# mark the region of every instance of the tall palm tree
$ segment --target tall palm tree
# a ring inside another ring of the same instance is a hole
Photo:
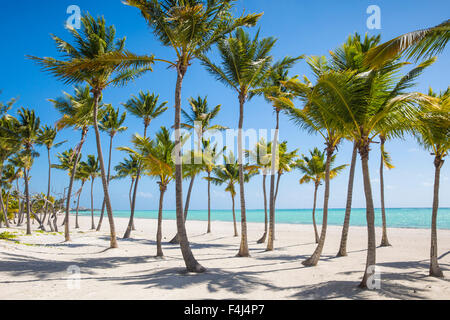
[[[138,174],[139,168],[139,162],[137,156],[133,155],[128,156],[130,157],[124,159],[124,160],[114,167],[114,169],[116,172],[115,178],[117,179],[121,179],[127,177],[131,178],[131,183],[129,192],[129,196],[130,210],[133,208],[132,191]]]
[[[111,175],[111,168],[112,152],[113,140],[117,133],[125,132],[128,128],[126,126],[122,126],[126,118],[126,112],[119,114],[119,110],[117,107],[116,111],[111,105],[108,105],[105,111],[105,114],[99,125],[100,129],[108,134],[110,138],[109,153],[108,161],[107,178],[108,187],[109,186]],[[97,231],[100,231],[102,224],[104,213],[105,205],[105,201],[103,201],[101,213],[97,228]]]
[[[395,136],[401,136],[412,122],[412,107],[415,102],[423,100],[423,96],[417,93],[408,93],[404,91],[414,85],[413,81],[417,78],[426,67],[433,63],[434,59],[427,60],[414,68],[403,77],[399,77],[399,71],[404,64],[396,60],[389,61],[380,68],[361,73],[351,71],[339,72],[327,70],[325,64],[325,70],[319,78],[320,89],[324,89],[333,96],[329,100],[336,103],[321,103],[321,97],[314,98],[317,109],[326,116],[327,121],[335,128],[343,132],[343,136],[350,137],[358,146],[358,151],[361,157],[366,205],[366,216],[368,232],[368,246],[366,267],[360,287],[367,288],[370,277],[375,270],[376,262],[376,252],[374,214],[374,208],[368,164],[370,147],[376,137],[381,133],[389,129]],[[300,85],[295,85],[301,92],[310,90],[308,85]],[[400,123],[398,119],[404,119]]]
[[[259,31],[253,39],[243,29],[239,28],[233,37],[229,37],[218,42],[218,47],[221,59],[221,65],[214,64],[207,57],[203,57],[202,61],[210,73],[212,73],[218,80],[234,90],[238,94],[239,106],[238,149],[238,160],[240,164],[240,196],[241,218],[241,243],[239,251],[237,255],[241,257],[249,257],[247,234],[247,227],[245,205],[243,158],[243,141],[242,133],[244,121],[244,108],[245,104],[251,97],[251,91],[259,88],[270,75],[272,58],[269,54],[277,39],[272,38],[267,38],[259,39]]]
[[[387,61],[397,57],[400,54],[405,55],[407,59],[413,58],[417,61],[421,58],[429,58],[442,52],[450,39],[450,19],[449,19],[436,26],[407,33],[371,49],[365,59],[366,64],[375,67],[379,67]]]
[[[51,186],[51,166],[52,168],[50,152],[52,148],[57,148],[67,142],[67,140],[61,142],[55,143],[56,136],[58,131],[54,128],[47,125],[39,129],[39,134],[37,143],[46,147],[47,151],[48,161],[48,176],[47,197],[48,200],[50,196]],[[44,222],[48,213],[48,204],[46,201],[45,206],[45,211],[43,221]]]
[[[267,143],[264,138],[261,138],[259,142],[255,146],[253,150],[246,151],[246,155],[249,160],[250,165],[259,170],[263,178],[262,181],[262,185],[264,204],[264,212],[265,216],[264,221],[264,231],[263,235],[257,242],[258,244],[265,243],[267,237],[268,231],[268,219],[266,181],[267,175],[271,167],[271,148],[272,142]]]
[[[96,178],[100,176],[101,172],[99,165],[99,160],[94,156],[96,155],[88,155],[87,160],[85,163],[84,161],[80,162],[80,168],[79,170],[89,176],[89,177],[91,181],[91,197],[90,195],[91,201],[91,229],[94,230],[96,229],[94,219],[94,213],[93,200],[94,202],[93,193],[93,189],[94,183]]]
[[[117,244],[113,214],[110,199],[105,167],[102,153],[100,133],[98,125],[98,117],[99,101],[104,89],[112,85],[121,86],[150,70],[154,60],[153,56],[138,56],[133,54],[125,49],[125,38],[115,39],[116,30],[113,26],[107,27],[104,17],[94,18],[87,12],[81,19],[81,33],[74,29],[68,29],[75,41],[74,45],[55,36],[52,37],[58,48],[64,55],[64,60],[59,60],[52,58],[29,57],[42,66],[43,70],[49,72],[67,84],[86,82],[90,86],[94,101],[93,110],[93,123],[95,132],[98,158],[100,165],[102,182],[111,233],[110,244],[111,248],[117,248]]]
[[[210,124],[213,119],[217,117],[220,111],[221,105],[217,105],[211,111],[208,105],[207,97],[203,98],[198,95],[197,99],[189,98],[190,109],[186,112],[183,108],[181,111],[185,119],[185,123],[182,123],[181,126],[195,131],[197,138],[197,143],[196,152],[201,152],[204,141],[204,135],[207,131],[224,130],[228,128],[218,125],[212,125]],[[210,197],[208,197],[208,222],[207,233],[211,233],[211,212]],[[210,184],[208,181],[208,194],[210,194]],[[192,190],[192,186],[190,185],[190,190]],[[199,162],[203,160],[199,158]],[[209,168],[207,167],[207,173]]]
[[[274,152],[272,152],[270,188],[269,201],[270,219],[267,250],[269,251],[273,250],[275,218],[275,176],[277,172],[276,163],[276,159],[278,150],[279,120],[280,113],[284,105],[284,104],[277,101],[280,99],[284,99],[288,97],[289,93],[286,88],[282,85],[282,81],[287,81],[289,71],[295,64],[298,60],[304,58],[304,56],[300,56],[295,58],[290,57],[286,57],[272,66],[270,74],[264,81],[260,90],[255,90],[254,94],[262,93],[267,101],[271,102],[276,116],[276,123],[274,139],[272,144]]]
[[[235,186],[238,182],[239,184],[240,174],[239,170],[240,166],[237,159],[231,151],[228,156],[224,155],[224,165],[220,165],[215,167],[213,171],[214,176],[206,178],[209,180],[215,185],[221,186],[222,185],[226,185],[225,191],[230,193],[232,201],[233,224],[234,226],[234,236],[238,238],[238,233],[236,221],[235,206],[235,201],[236,191]],[[251,177],[252,177],[258,173],[252,166],[245,166],[244,169],[245,170],[244,177],[244,182],[246,183],[250,181]]]
[[[444,277],[443,273],[439,266],[437,254],[438,249],[437,242],[437,218],[439,203],[440,171],[444,163],[445,156],[448,156],[450,148],[450,86],[446,91],[438,94],[429,88],[428,96],[432,103],[420,102],[419,109],[415,124],[414,133],[420,145],[431,152],[434,157],[435,175],[434,181],[433,202],[432,213],[431,236],[430,263],[430,276],[439,277]]]
[[[29,178],[30,180],[29,172],[33,164],[35,157],[40,156],[34,149],[38,139],[40,123],[40,118],[36,116],[35,111],[30,109],[20,108],[18,112],[19,122],[18,133],[23,149],[22,159],[23,163],[25,187],[26,208],[27,218],[27,234],[31,235],[31,215],[30,207],[31,203],[29,188]]]
[[[135,116],[142,119],[144,124],[144,138],[148,137],[147,136],[147,130],[150,125],[152,121],[167,111],[168,107],[166,107],[167,101],[160,103],[158,101],[160,96],[153,93],[140,91],[138,97],[134,96],[122,105],[126,108],[126,110]],[[140,178],[140,170],[138,170],[134,184],[134,188],[131,205],[131,210],[130,219],[127,228],[123,237],[125,239],[129,238],[133,229],[134,223],[134,216],[137,193],[138,186]]]
[[[80,198],[85,184],[89,179],[90,178],[89,174],[84,171],[79,169],[83,169],[82,165],[81,168],[77,169],[75,179],[81,181],[81,185],[79,190],[77,192],[76,211],[75,224],[75,228],[77,229],[81,228],[79,226],[79,210]]]
[[[181,155],[181,95],[183,81],[189,67],[193,61],[201,56],[216,43],[238,27],[255,25],[261,15],[257,14],[252,14],[236,18],[232,16],[231,10],[235,1],[230,0],[125,0],[126,4],[138,8],[157,38],[164,46],[172,48],[176,55],[175,61],[165,61],[177,71],[177,77],[175,91],[175,115],[174,124],[176,149],[175,153],[176,161],[176,173],[175,171],[177,226],[182,254],[188,271],[201,273],[206,270],[195,259],[190,248],[186,233],[183,216],[183,208],[182,183],[183,179]]]
[[[315,235],[315,239],[316,243],[319,243],[319,234],[317,230],[316,222],[315,218],[316,202],[318,189],[322,182],[325,178],[326,172],[326,166],[325,153],[320,151],[318,148],[314,148],[314,150],[310,151],[310,156],[303,155],[301,160],[296,167],[304,174],[301,178],[299,182],[302,184],[313,182],[314,184],[314,193],[313,212],[312,216]],[[345,165],[331,168],[335,161],[336,155],[333,155],[330,162],[330,179],[334,178],[347,166]]]

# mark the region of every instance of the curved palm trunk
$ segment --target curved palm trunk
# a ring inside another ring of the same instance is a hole
[[[382,238],[380,246],[382,247],[391,246],[388,240],[387,233],[387,225],[385,207],[384,186],[384,164],[383,155],[381,152],[380,169],[380,197],[381,201],[382,223]],[[382,137],[380,137],[381,143],[381,150],[384,150],[385,139]]]
[[[317,228],[315,216],[316,210],[317,190],[318,192],[319,183],[315,183],[314,195],[313,212],[312,216],[313,220],[313,223],[315,235],[315,242],[318,243],[319,243],[319,236]]]
[[[83,129],[82,134],[81,140],[76,152],[72,170],[71,173],[69,184],[67,197],[66,202],[66,211],[64,223],[65,237],[65,241],[67,242],[71,241],[70,236],[70,221],[69,216],[70,218],[71,196],[73,187],[73,183],[75,178],[77,168],[81,152],[82,147],[84,143],[87,132],[87,130]]]
[[[94,214],[93,203],[93,190],[94,180],[96,179],[92,179],[91,184],[91,230],[95,230]]]
[[[276,129],[274,139],[272,145],[272,152],[271,175],[270,184],[269,207],[269,226],[268,241],[266,251],[274,251],[275,225],[275,186],[276,164],[277,154],[278,150],[279,116],[279,112],[277,109],[276,114]]]
[[[165,192],[167,188],[168,187],[160,183],[160,196],[159,207],[158,216],[157,237],[157,257],[163,257],[164,255],[162,249],[162,227],[163,201]]]
[[[438,250],[437,241],[437,217],[439,205],[439,195],[440,175],[440,171],[444,163],[444,161],[437,155],[434,162],[435,166],[435,176],[433,198],[432,220],[431,231],[431,238],[430,261],[430,270],[429,275],[435,277],[444,277],[443,273],[439,266],[437,254]]]
[[[26,233],[27,235],[31,235],[31,228],[30,221],[31,223],[30,210],[30,204],[29,187],[28,174],[28,170],[24,169],[25,190],[26,203],[26,207],[27,225],[27,229]]]
[[[320,238],[319,237],[319,242],[312,256],[306,260],[302,262],[303,265],[308,266],[316,266],[320,259],[323,249],[325,242],[327,227],[328,210],[328,206],[330,190],[330,171],[331,159],[334,152],[335,148],[331,146],[327,146],[327,157],[326,164],[325,183],[324,200],[323,213],[323,220]]]
[[[3,191],[1,185],[1,181],[0,183],[0,204],[2,212],[4,216],[4,218],[5,224],[7,228],[10,228],[10,225],[8,219],[7,212],[8,200],[6,203],[6,209],[3,200]],[[2,180],[3,166],[4,165],[0,165],[0,181]]]
[[[265,222],[265,227],[263,236],[256,242],[259,244],[264,243],[266,240],[268,229],[268,219],[267,204],[266,185],[266,176],[267,175],[263,174],[263,188],[264,204]]]
[[[50,148],[47,147],[48,165],[48,180],[47,197],[46,195],[47,199],[48,200],[50,196],[51,186],[51,161],[50,152]],[[46,201],[45,207],[45,211],[44,216],[42,220],[43,225],[44,224],[46,219],[47,215],[50,215],[48,211],[48,204]]]
[[[104,163],[102,151],[101,144],[100,134],[98,126],[98,103],[101,92],[100,90],[94,90],[94,118],[93,116],[98,156],[99,161],[101,170],[101,178],[103,187],[106,206],[110,228],[110,248],[117,248],[118,246],[116,238],[115,226],[114,221],[112,209],[109,194],[109,190],[107,178]]]
[[[77,200],[76,215],[75,224],[75,228],[77,229],[81,228],[79,226],[79,206],[81,194],[85,183],[83,180],[79,193],[78,194]]]
[[[113,140],[114,136],[112,134],[110,137],[109,157],[108,163],[107,180],[107,182],[109,187],[110,180],[111,162],[112,156],[112,152]],[[100,219],[97,227],[97,231],[100,231],[101,229],[104,214],[105,206],[105,200],[104,200],[102,205],[102,209]]]
[[[350,224],[350,220],[352,203],[353,188],[355,172],[357,156],[357,151],[358,151],[356,142],[354,142],[350,169],[348,187],[345,215],[343,227],[341,237],[340,247],[337,256],[339,257],[343,256],[347,256],[347,247],[348,233]]]
[[[369,284],[370,277],[374,274],[375,270],[376,258],[376,237],[375,233],[374,212],[374,208],[370,178],[368,163],[369,153],[369,147],[368,143],[367,143],[359,148],[361,157],[364,186],[364,190],[366,201],[366,215],[368,234],[368,245],[366,265],[365,272],[361,283],[360,283],[359,287],[364,288],[368,288]]]
[[[189,210],[190,200],[191,195],[195,179],[196,176],[192,176],[191,179],[189,186],[184,209],[184,221],[186,222]],[[179,241],[178,234],[176,234],[169,243],[174,244],[179,244]]]
[[[246,213],[245,202],[244,176],[243,161],[243,139],[242,135],[244,116],[244,106],[246,97],[240,93],[239,98],[240,107],[239,114],[238,142],[238,152],[239,174],[240,197],[241,217],[241,239],[240,248],[237,257],[250,257],[248,246]]]
[[[181,136],[180,132],[181,120],[181,92],[183,79],[188,67],[183,65],[183,61],[179,61],[177,68],[177,78],[175,94],[175,118],[174,122],[175,136],[175,145],[176,163],[175,167],[176,199],[176,213],[177,231],[181,250],[186,267],[188,272],[203,273],[206,269],[197,262],[191,250],[186,231],[183,213],[182,181],[183,181],[182,173],[181,152]]]
[[[231,195],[232,199],[232,211],[233,217],[234,233],[234,237],[238,237],[240,235],[238,235],[236,219],[235,210],[235,200],[234,195]]]
[[[211,174],[208,170],[208,182],[207,180],[208,190],[207,192],[208,196],[208,222],[207,233],[211,233],[211,204],[210,189],[211,183],[209,179]]]
[[[131,190],[134,188],[132,200],[130,196],[130,211],[131,209],[129,222],[127,228],[123,237],[123,239],[129,239],[131,235],[131,231],[135,230],[134,224],[135,204],[136,204],[137,190],[139,183],[141,171],[140,167],[139,167],[137,172],[136,177],[132,182],[130,191],[130,195],[131,195]],[[146,124],[144,128],[144,138],[146,138],[147,134],[147,132],[148,124]]]

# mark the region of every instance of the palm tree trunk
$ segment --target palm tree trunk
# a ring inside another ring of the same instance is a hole
[[[110,182],[110,177],[112,153],[113,140],[114,136],[112,134],[110,137],[109,160],[108,161],[108,168],[107,177],[108,187]],[[101,229],[103,219],[104,215],[105,205],[105,200],[104,200],[102,205],[102,209],[100,219],[97,227],[97,231],[100,231]]]
[[[208,222],[207,233],[211,233],[211,203],[210,190],[211,184],[210,180],[211,172],[208,171],[208,182],[207,180],[208,188],[208,192],[207,190],[208,196]]]
[[[106,175],[105,168],[102,151],[101,144],[100,134],[98,126],[98,103],[101,92],[100,90],[94,90],[94,118],[93,116],[98,156],[99,161],[101,170],[101,176],[104,193],[108,217],[110,228],[110,248],[118,248],[118,244],[117,244],[115,227],[112,209],[109,194],[108,180]]]
[[[5,208],[5,206],[3,200],[3,192],[1,184],[3,169],[3,165],[4,164],[0,165],[0,204],[2,212],[3,213],[5,222],[6,228],[10,228],[10,226],[7,215],[7,211]],[[8,201],[6,204],[6,208],[8,205]]]
[[[24,172],[25,188],[26,205],[27,225],[27,229],[26,233],[27,235],[31,235],[31,228],[30,221],[31,223],[30,210],[30,202],[29,187],[28,174],[28,170],[24,168]]]
[[[191,195],[195,179],[196,176],[192,176],[191,179],[189,186],[188,191],[186,198],[184,210],[184,221],[186,222],[189,210],[190,200]],[[176,234],[169,243],[174,244],[179,244],[179,241],[178,234]]]
[[[64,224],[65,230],[65,241],[67,242],[71,241],[70,236],[70,220],[69,222],[71,203],[70,204],[71,198],[71,196],[73,187],[73,183],[75,179],[76,172],[81,152],[82,147],[84,143],[86,134],[87,134],[87,130],[83,130],[82,133],[81,140],[79,145],[77,148],[74,161],[72,170],[71,172],[69,184],[67,197],[66,204],[66,211]]]
[[[232,198],[232,210],[233,218],[234,232],[234,236],[236,237],[240,236],[238,234],[237,227],[235,211],[235,200],[233,195],[231,196]]]
[[[191,250],[186,231],[184,218],[183,215],[183,207],[182,184],[183,178],[182,174],[181,151],[181,136],[180,132],[181,122],[181,92],[183,79],[187,70],[187,66],[183,64],[183,56],[177,65],[177,79],[175,93],[175,118],[174,122],[175,136],[175,152],[176,156],[175,163],[176,201],[177,232],[180,243],[180,246],[184,261],[188,272],[203,273],[206,269],[197,262]]]
[[[350,219],[352,203],[353,188],[355,172],[357,156],[357,151],[358,151],[356,142],[354,142],[351,162],[349,178],[348,187],[345,215],[341,238],[339,251],[337,255],[339,257],[343,256],[347,256],[347,244],[348,234],[350,223]]]
[[[384,186],[384,163],[383,154],[381,151],[380,172],[380,197],[381,201],[382,221],[382,238],[380,246],[382,247],[391,246],[388,240],[387,233],[387,227],[386,216],[385,207]],[[381,136],[380,135],[381,145],[381,150],[384,150],[385,138]]]
[[[259,244],[264,243],[266,240],[268,228],[268,221],[267,204],[266,185],[266,174],[263,174],[263,188],[264,204],[265,222],[265,227],[263,236],[256,242]]]
[[[131,235],[131,231],[133,230],[135,207],[137,195],[137,191],[140,178],[140,169],[139,167],[137,174],[134,184],[133,196],[131,202],[131,210],[129,222],[127,228],[123,237],[123,239],[129,239]],[[133,188],[133,183],[132,186]]]
[[[51,163],[50,148],[47,148],[48,164],[48,181],[47,196],[47,200],[49,200],[51,189]],[[46,201],[45,208],[45,212],[44,217],[42,220],[43,224],[44,223],[47,216],[48,214],[49,216],[48,209],[48,204]]]
[[[439,205],[439,195],[440,175],[440,171],[444,163],[440,156],[436,156],[434,161],[435,167],[435,176],[433,198],[432,220],[431,231],[431,238],[430,261],[430,270],[429,275],[435,277],[444,277],[443,273],[439,266],[437,254],[438,250],[437,241],[437,217]]]
[[[75,228],[77,229],[81,228],[79,226],[79,218],[78,220],[79,214],[79,206],[81,194],[83,189],[84,185],[85,182],[83,180],[77,199],[76,216],[75,224]]]
[[[368,233],[368,245],[366,265],[365,272],[362,281],[358,287],[364,288],[368,288],[368,284],[370,277],[374,274],[375,270],[376,258],[376,237],[375,233],[374,212],[374,207],[372,193],[369,170],[368,164],[369,154],[369,145],[366,141],[366,143],[359,147],[359,151],[361,158],[362,164],[362,168],[364,184],[364,189],[366,201],[366,214]]]
[[[269,207],[269,225],[268,242],[267,246],[266,251],[274,251],[274,244],[275,222],[275,177],[277,170],[276,166],[278,147],[278,142],[279,120],[279,112],[280,111],[276,110],[276,128],[274,138],[272,145],[272,152],[271,175],[270,184]]]
[[[92,179],[91,182],[91,230],[95,230],[94,214],[93,203],[93,190],[94,180],[96,179]]]
[[[325,242],[327,227],[328,210],[328,206],[330,190],[330,169],[331,161],[335,148],[335,147],[330,144],[327,147],[326,171],[325,176],[325,187],[324,198],[323,215],[323,219],[321,233],[317,247],[312,256],[306,260],[302,262],[303,265],[308,266],[316,266],[320,259],[323,249]]]
[[[166,186],[160,183],[160,196],[159,207],[158,216],[157,237],[157,257],[163,257],[164,255],[162,249],[162,221],[163,215],[162,217],[163,211],[163,204],[164,194],[167,188]]]
[[[318,243],[319,243],[319,236],[316,223],[315,215],[316,209],[317,191],[318,191],[319,183],[316,182],[315,185],[314,195],[313,212],[313,216],[312,214],[313,219],[313,223],[315,235],[315,242]]]
[[[243,129],[244,113],[244,106],[246,98],[244,94],[240,93],[239,98],[240,109],[239,110],[239,117],[238,140],[238,152],[239,174],[240,197],[241,217],[241,239],[240,248],[237,257],[249,257],[250,255],[248,247],[247,230],[246,212],[245,203],[244,175],[243,160],[243,140],[242,133]]]

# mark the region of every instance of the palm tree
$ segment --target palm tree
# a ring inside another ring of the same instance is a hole
[[[147,136],[147,130],[150,125],[152,121],[167,111],[168,107],[166,107],[167,101],[160,103],[158,101],[160,96],[153,93],[147,92],[140,91],[138,97],[134,96],[123,105],[126,109],[129,112],[135,116],[142,119],[144,124],[144,138],[148,137]],[[138,170],[134,184],[134,188],[132,200],[131,205],[131,210],[130,219],[125,233],[123,237],[125,239],[129,238],[134,227],[134,215],[136,200],[138,185],[140,178],[140,170]]]
[[[300,184],[303,184],[313,182],[314,184],[314,191],[313,214],[312,216],[315,235],[315,239],[316,243],[319,243],[319,234],[317,230],[316,222],[315,218],[316,202],[318,189],[322,182],[325,178],[326,170],[326,166],[325,153],[320,151],[318,148],[314,148],[314,150],[310,151],[310,156],[303,155],[301,160],[296,167],[304,174],[300,180]],[[332,168],[331,167],[334,163],[336,156],[337,155],[333,155],[330,162],[330,179],[334,178],[347,166],[344,165]]]
[[[126,177],[130,177],[131,179],[131,184],[129,192],[130,211],[131,210],[133,206],[132,193],[133,187],[135,183],[139,169],[139,162],[137,156],[133,155],[128,156],[130,157],[124,159],[124,161],[115,166],[114,169],[116,172],[115,178],[117,179],[121,179]]]
[[[198,95],[197,99],[189,98],[190,107],[189,111],[181,110],[181,112],[185,118],[185,123],[182,123],[181,126],[190,129],[194,130],[197,136],[197,143],[196,152],[201,152],[204,139],[204,135],[207,131],[224,130],[228,128],[218,125],[211,126],[210,122],[217,116],[220,111],[221,105],[217,105],[211,111],[208,105],[207,97],[203,98]],[[207,233],[211,233],[211,214],[210,197],[208,197],[208,222]],[[192,191],[193,180],[196,176],[192,176],[191,184],[188,189]],[[208,194],[210,194],[210,184],[208,181]],[[198,156],[199,162],[203,160]],[[206,169],[207,173],[209,168],[208,166]]]
[[[124,2],[139,9],[156,37],[164,46],[172,48],[176,55],[175,61],[165,61],[178,72],[175,90],[175,115],[174,124],[176,149],[175,153],[176,161],[176,173],[175,171],[177,226],[182,254],[188,271],[201,273],[206,270],[195,259],[189,246],[183,216],[183,207],[182,184],[183,178],[181,156],[181,96],[183,80],[189,67],[193,61],[201,56],[220,40],[240,26],[254,26],[262,15],[258,14],[252,14],[236,18],[232,16],[231,10],[235,1],[231,0],[128,0]]]
[[[378,46],[370,50],[365,59],[365,63],[373,67],[379,67],[387,61],[395,58],[400,54],[404,54],[407,59],[414,58],[417,62],[421,57],[430,58],[444,50],[450,38],[450,19],[449,19],[436,26],[430,28],[419,30],[404,34]]]
[[[160,191],[157,234],[157,257],[163,257],[162,244],[162,220],[164,195],[167,189],[168,184],[174,179],[175,167],[172,155],[176,143],[171,140],[169,131],[165,127],[161,127],[160,131],[156,133],[156,138],[153,142],[148,138],[135,134],[132,141],[136,150],[125,147],[117,148],[120,150],[128,152],[131,155],[137,157],[142,165],[144,175],[145,174],[157,178]]]
[[[239,170],[240,166],[233,153],[230,151],[228,156],[224,156],[224,165],[220,165],[215,167],[213,171],[214,176],[206,178],[209,180],[215,185],[226,185],[225,191],[230,193],[232,201],[232,207],[234,230],[234,236],[238,238],[237,224],[236,226],[235,204],[235,200],[236,193],[235,186],[238,182],[239,184],[240,174]],[[256,171],[253,167],[245,165],[244,170],[245,170],[244,177],[244,182],[249,182],[251,178],[256,175]]]
[[[0,119],[0,180],[1,182],[4,169],[4,164],[6,160],[11,156],[20,150],[21,146],[19,137],[17,135],[18,126],[19,124],[17,120],[13,117],[4,115]],[[6,214],[6,208],[3,202],[3,198],[0,199],[0,204],[3,215],[5,219],[6,228],[10,227]],[[2,194],[2,187],[0,184],[0,194]]]
[[[74,46],[56,36],[52,36],[58,48],[64,55],[65,60],[59,60],[52,58],[29,57],[42,66],[43,70],[49,72],[67,84],[84,82],[90,85],[94,103],[93,108],[93,122],[96,139],[98,157],[100,165],[102,181],[111,234],[110,243],[111,248],[117,248],[117,243],[112,209],[109,196],[109,192],[98,124],[98,112],[100,98],[104,89],[112,85],[121,86],[150,70],[154,60],[153,56],[138,56],[133,54],[125,49],[125,38],[117,40],[115,36],[116,31],[113,26],[107,27],[103,16],[96,19],[87,13],[81,18],[81,33],[74,29],[68,29],[75,40]]]
[[[94,230],[96,229],[94,221],[94,217],[93,196],[93,189],[94,183],[96,178],[100,176],[100,171],[99,162],[98,158],[95,157],[95,155],[88,155],[87,160],[86,162],[80,162],[80,171],[88,175],[91,181],[91,197],[90,195],[91,201],[91,229]]]
[[[79,218],[78,220],[79,214],[79,210],[80,198],[85,184],[89,179],[90,178],[89,174],[84,171],[82,166],[76,170],[76,174],[75,179],[81,181],[81,185],[79,190],[77,192],[76,213],[75,228],[77,229],[81,228],[79,226]]]
[[[218,80],[238,93],[239,107],[238,154],[238,160],[240,164],[240,190],[241,224],[242,231],[240,248],[237,255],[241,257],[249,257],[247,234],[247,229],[245,205],[244,179],[243,160],[243,145],[242,134],[244,118],[244,108],[245,104],[251,97],[252,90],[260,88],[270,74],[270,70],[272,59],[270,52],[276,41],[274,38],[269,38],[259,39],[259,31],[253,39],[240,27],[235,33],[234,37],[229,37],[218,42],[218,47],[221,59],[221,66],[214,64],[207,58],[203,56],[202,61],[210,73],[212,73]]]
[[[46,125],[39,130],[39,134],[37,142],[38,145],[42,145],[46,147],[47,151],[48,161],[48,178],[47,197],[48,200],[50,196],[51,184],[51,168],[52,166],[51,161],[50,152],[52,148],[57,148],[67,142],[67,140],[57,143],[55,143],[56,136],[58,131],[54,128]],[[45,206],[45,212],[44,216],[43,221],[44,222],[48,213],[48,204],[46,201]]]
[[[370,146],[376,137],[381,133],[390,130],[396,136],[401,136],[412,122],[412,107],[414,103],[423,99],[422,95],[415,93],[405,93],[404,91],[412,86],[414,81],[426,67],[433,63],[435,59],[430,59],[417,66],[398,80],[398,71],[404,64],[394,60],[388,62],[380,68],[361,73],[351,71],[339,72],[327,70],[324,64],[318,82],[320,86],[312,91],[318,93],[321,89],[332,95],[329,100],[336,103],[329,103],[321,102],[322,92],[319,97],[312,97],[316,107],[323,114],[332,127],[343,132],[343,136],[347,137],[351,136],[353,141],[357,143],[359,153],[361,157],[366,203],[366,214],[368,233],[368,248],[365,273],[359,287],[367,289],[369,277],[375,272],[376,256],[375,230],[374,219],[374,209],[368,164]],[[307,93],[310,89],[308,85],[295,83],[293,86]]]
[[[439,197],[440,171],[444,163],[444,158],[449,154],[450,144],[450,86],[445,92],[438,94],[434,92],[430,87],[428,96],[432,103],[427,103],[423,102],[419,104],[419,110],[415,124],[414,133],[420,145],[431,152],[434,157],[435,174],[434,185],[432,214],[431,235],[430,266],[430,276],[439,277],[444,277],[443,273],[439,266],[438,262],[437,253],[438,249],[437,244],[437,217],[439,205]]]
[[[266,240],[268,232],[268,216],[267,203],[266,180],[267,174],[271,167],[271,148],[272,142],[267,143],[262,137],[261,140],[255,145],[254,150],[246,151],[246,155],[249,160],[250,164],[256,169],[260,170],[262,177],[263,177],[262,182],[263,196],[264,200],[265,226],[263,236],[256,242],[259,244],[264,243]]]
[[[25,187],[26,208],[27,218],[27,235],[31,235],[31,224],[30,226],[31,219],[30,215],[31,213],[30,208],[31,202],[29,188],[29,178],[30,180],[29,172],[32,166],[34,158],[40,155],[33,149],[37,142],[39,133],[40,122],[40,118],[36,116],[35,111],[30,109],[20,108],[18,112],[19,119],[18,130],[18,135],[23,148],[22,159],[23,163]]]
[[[119,109],[115,110],[111,105],[108,105],[105,111],[105,114],[99,125],[100,129],[108,134],[110,138],[109,156],[108,160],[107,181],[109,186],[111,172],[112,148],[113,144],[113,140],[116,134],[126,131],[129,128],[122,126],[126,118],[126,112],[119,114]],[[100,231],[103,219],[105,206],[105,201],[103,201],[101,213],[97,228],[97,231]]]

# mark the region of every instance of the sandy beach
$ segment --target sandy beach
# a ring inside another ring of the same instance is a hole
[[[265,245],[255,243],[263,231],[263,223],[248,223],[250,258],[236,258],[240,239],[233,237],[232,223],[213,221],[213,234],[206,234],[206,221],[187,221],[187,228],[194,255],[209,270],[203,274],[186,274],[179,246],[166,243],[174,236],[176,228],[175,221],[163,221],[163,241],[164,259],[156,259],[156,220],[137,219],[133,239],[119,241],[119,249],[108,250],[108,235],[109,227],[106,220],[102,232],[89,231],[90,217],[81,217],[81,229],[72,231],[72,243],[64,243],[64,234],[33,232],[33,236],[26,236],[23,229],[8,230],[16,233],[19,242],[0,240],[0,299],[155,299],[159,300],[184,299],[410,299],[450,299],[450,230],[438,230],[439,262],[447,278],[439,279],[428,277],[430,231],[422,229],[388,229],[391,247],[377,249],[377,261],[381,277],[381,289],[363,291],[357,288],[365,266],[367,238],[366,229],[362,227],[351,227],[349,236],[348,257],[336,258],[342,227],[329,226],[323,256],[317,267],[306,268],[300,263],[315,250],[312,225],[277,224],[276,229],[276,251],[265,253]],[[118,235],[122,236],[128,219],[115,218]],[[377,228],[377,243],[382,231]],[[74,270],[80,272],[78,281]]]

